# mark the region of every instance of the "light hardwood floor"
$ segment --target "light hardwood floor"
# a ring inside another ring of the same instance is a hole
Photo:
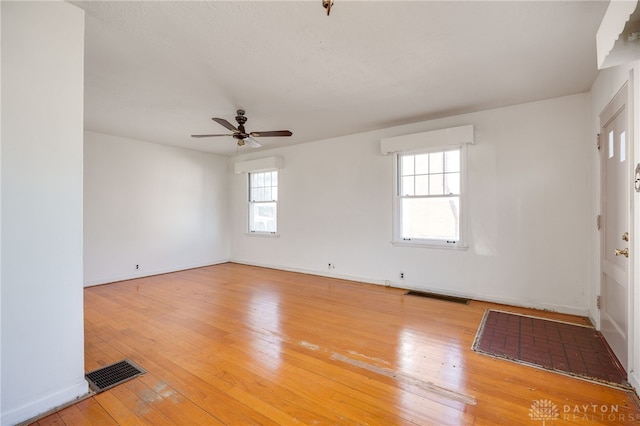
[[[543,420],[530,418],[532,403],[547,399],[559,412],[558,420],[547,420],[546,425],[578,424],[597,425],[640,424],[640,409],[633,393],[497,359],[470,350],[481,318],[488,307],[587,324],[582,318],[473,301],[468,305],[404,295],[404,290],[228,263],[204,268],[98,286],[85,289],[85,354],[87,372],[127,357],[148,370],[146,374],[37,421],[35,425],[130,425],[137,424],[166,425],[543,425]]]

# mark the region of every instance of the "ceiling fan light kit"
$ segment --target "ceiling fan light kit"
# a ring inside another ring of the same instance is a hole
[[[244,109],[237,109],[237,114],[235,118],[239,126],[235,126],[225,119],[215,117],[211,119],[234,133],[227,134],[215,134],[193,135],[190,136],[196,138],[230,136],[237,140],[237,145],[241,147],[245,145],[254,148],[258,148],[262,146],[254,137],[287,137],[292,136],[292,132],[288,130],[266,131],[251,132],[247,133],[244,126],[247,120]]]

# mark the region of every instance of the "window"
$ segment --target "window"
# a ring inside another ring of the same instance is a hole
[[[277,210],[278,188],[278,171],[268,171],[270,172],[249,173],[249,232],[254,233],[262,233],[275,234],[277,231]]]
[[[397,182],[396,186],[394,240],[401,243],[450,246],[452,247],[461,246],[461,222],[462,168],[463,149],[458,147],[450,149],[417,153],[397,154]]]

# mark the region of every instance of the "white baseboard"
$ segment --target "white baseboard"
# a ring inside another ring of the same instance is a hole
[[[328,273],[300,268],[296,268],[251,262],[238,259],[230,259],[229,262],[251,266],[280,270],[290,272],[301,273],[310,275],[326,277],[358,282],[381,285],[385,285],[386,281],[382,280],[377,280],[354,276],[334,273]]]
[[[524,302],[520,300],[505,298],[501,298],[497,297],[493,298],[485,298],[481,296],[469,295],[471,296],[465,296],[475,300],[520,307],[527,308],[565,314],[579,316],[588,318],[588,308],[578,308],[569,306],[552,304],[535,302]]]
[[[639,372],[635,371],[629,374],[628,373],[628,378],[627,378],[629,383],[634,389],[637,395],[638,393],[638,389],[640,389],[640,376]]]
[[[142,270],[132,273],[107,276],[95,279],[86,280],[84,283],[84,287],[106,284],[115,282],[141,278],[186,270],[216,265],[229,262],[229,259],[221,259],[223,260],[209,261],[207,262],[173,266],[169,267],[150,270]]]
[[[0,423],[2,425],[14,425],[33,418],[52,409],[81,398],[89,393],[88,383],[84,380],[69,387],[31,402],[25,405],[2,412]]]
[[[515,299],[496,297],[486,297],[485,295],[470,293],[453,292],[447,289],[421,286],[409,283],[402,283],[386,280],[379,280],[349,275],[345,275],[283,266],[263,264],[236,259],[230,259],[229,261],[235,263],[299,273],[366,283],[390,287],[429,292],[458,297],[468,298],[475,300],[514,306],[555,312],[586,317],[590,314],[588,308],[578,308],[570,306],[524,301]]]

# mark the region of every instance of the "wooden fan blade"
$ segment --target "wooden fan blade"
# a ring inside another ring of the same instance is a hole
[[[214,137],[227,136],[233,136],[233,134],[206,134],[202,135],[191,135],[191,137],[196,138]]]
[[[292,136],[292,132],[288,130],[279,130],[277,131],[266,131],[252,132],[251,131],[250,136],[255,137],[270,137],[287,136]]]
[[[248,137],[244,139],[245,145],[246,145],[252,148],[258,148],[262,147],[262,144],[261,144],[256,140],[251,137]]]
[[[239,131],[238,130],[236,127],[226,120],[221,118],[212,118],[212,120],[216,122],[226,128],[235,132]]]

